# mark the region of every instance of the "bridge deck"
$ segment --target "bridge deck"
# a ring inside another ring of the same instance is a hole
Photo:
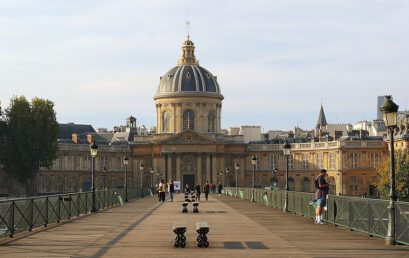
[[[409,246],[386,246],[383,239],[371,238],[366,235],[330,225],[316,225],[309,219],[289,213],[285,215],[279,210],[251,203],[241,200],[223,196],[215,198],[211,197],[208,202],[202,201],[199,206],[200,213],[196,214],[191,213],[192,207],[190,203],[188,214],[181,214],[181,202],[158,204],[154,198],[146,198],[132,202],[126,205],[108,210],[31,235],[6,244],[0,247],[0,257],[164,257],[168,257],[172,254],[181,257],[409,257]],[[196,221],[207,221],[210,226],[209,241],[211,246],[206,249],[196,247],[196,238],[195,225]],[[183,249],[173,247],[174,235],[172,231],[173,222],[187,222],[187,247]]]

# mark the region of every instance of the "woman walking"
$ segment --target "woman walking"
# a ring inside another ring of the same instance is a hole
[[[211,187],[208,181],[207,180],[203,188],[205,194],[205,198],[207,202],[208,201],[208,197],[210,190]]]
[[[161,179],[160,183],[158,187],[159,201],[159,202],[163,201],[161,202],[165,202],[165,183],[164,179]]]

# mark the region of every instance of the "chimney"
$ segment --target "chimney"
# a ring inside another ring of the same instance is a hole
[[[342,138],[343,133],[344,132],[340,131],[335,130],[334,133],[334,140],[338,140],[341,136]]]

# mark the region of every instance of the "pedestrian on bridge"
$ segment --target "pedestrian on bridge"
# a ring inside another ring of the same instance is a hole
[[[325,169],[321,169],[320,174],[316,179],[314,182],[316,189],[317,187],[316,194],[317,206],[316,211],[316,215],[315,222],[318,224],[324,224],[321,219],[321,216],[323,212],[323,210],[326,205],[326,198],[329,191],[329,184],[325,179],[327,172]]]
[[[169,198],[169,202],[173,202],[173,196],[175,189],[174,191],[174,186],[173,181],[171,178],[168,183],[168,188]]]
[[[196,201],[200,201],[201,189],[200,183],[198,181],[195,188],[196,194]]]
[[[222,192],[223,187],[220,181],[219,182],[217,186],[218,194],[220,197]]]
[[[166,180],[162,179],[161,180],[158,187],[159,202],[165,202],[165,181]]]
[[[207,202],[208,201],[208,197],[210,190],[211,186],[207,180],[203,188],[203,190],[205,194],[205,198]]]

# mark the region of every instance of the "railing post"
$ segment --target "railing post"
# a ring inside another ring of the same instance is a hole
[[[12,201],[10,209],[10,221],[11,229],[9,226],[10,233],[10,237],[14,237],[13,236],[15,232],[15,220],[14,215],[15,203],[16,202]]]
[[[58,195],[57,202],[57,223],[59,223],[61,219],[61,197],[62,196]]]
[[[34,199],[30,199],[30,201],[29,206],[30,204],[29,210],[30,214],[29,215],[29,231],[31,232],[34,225],[33,217],[35,216],[33,216],[34,210]]]
[[[72,207],[71,202],[72,204],[72,198],[70,193],[68,196],[68,219],[70,219],[72,215]]]
[[[45,218],[44,227],[47,227],[48,225],[48,214],[49,216],[48,211],[49,200],[48,197],[46,197],[45,202],[46,202],[45,205],[45,216],[44,216]]]

